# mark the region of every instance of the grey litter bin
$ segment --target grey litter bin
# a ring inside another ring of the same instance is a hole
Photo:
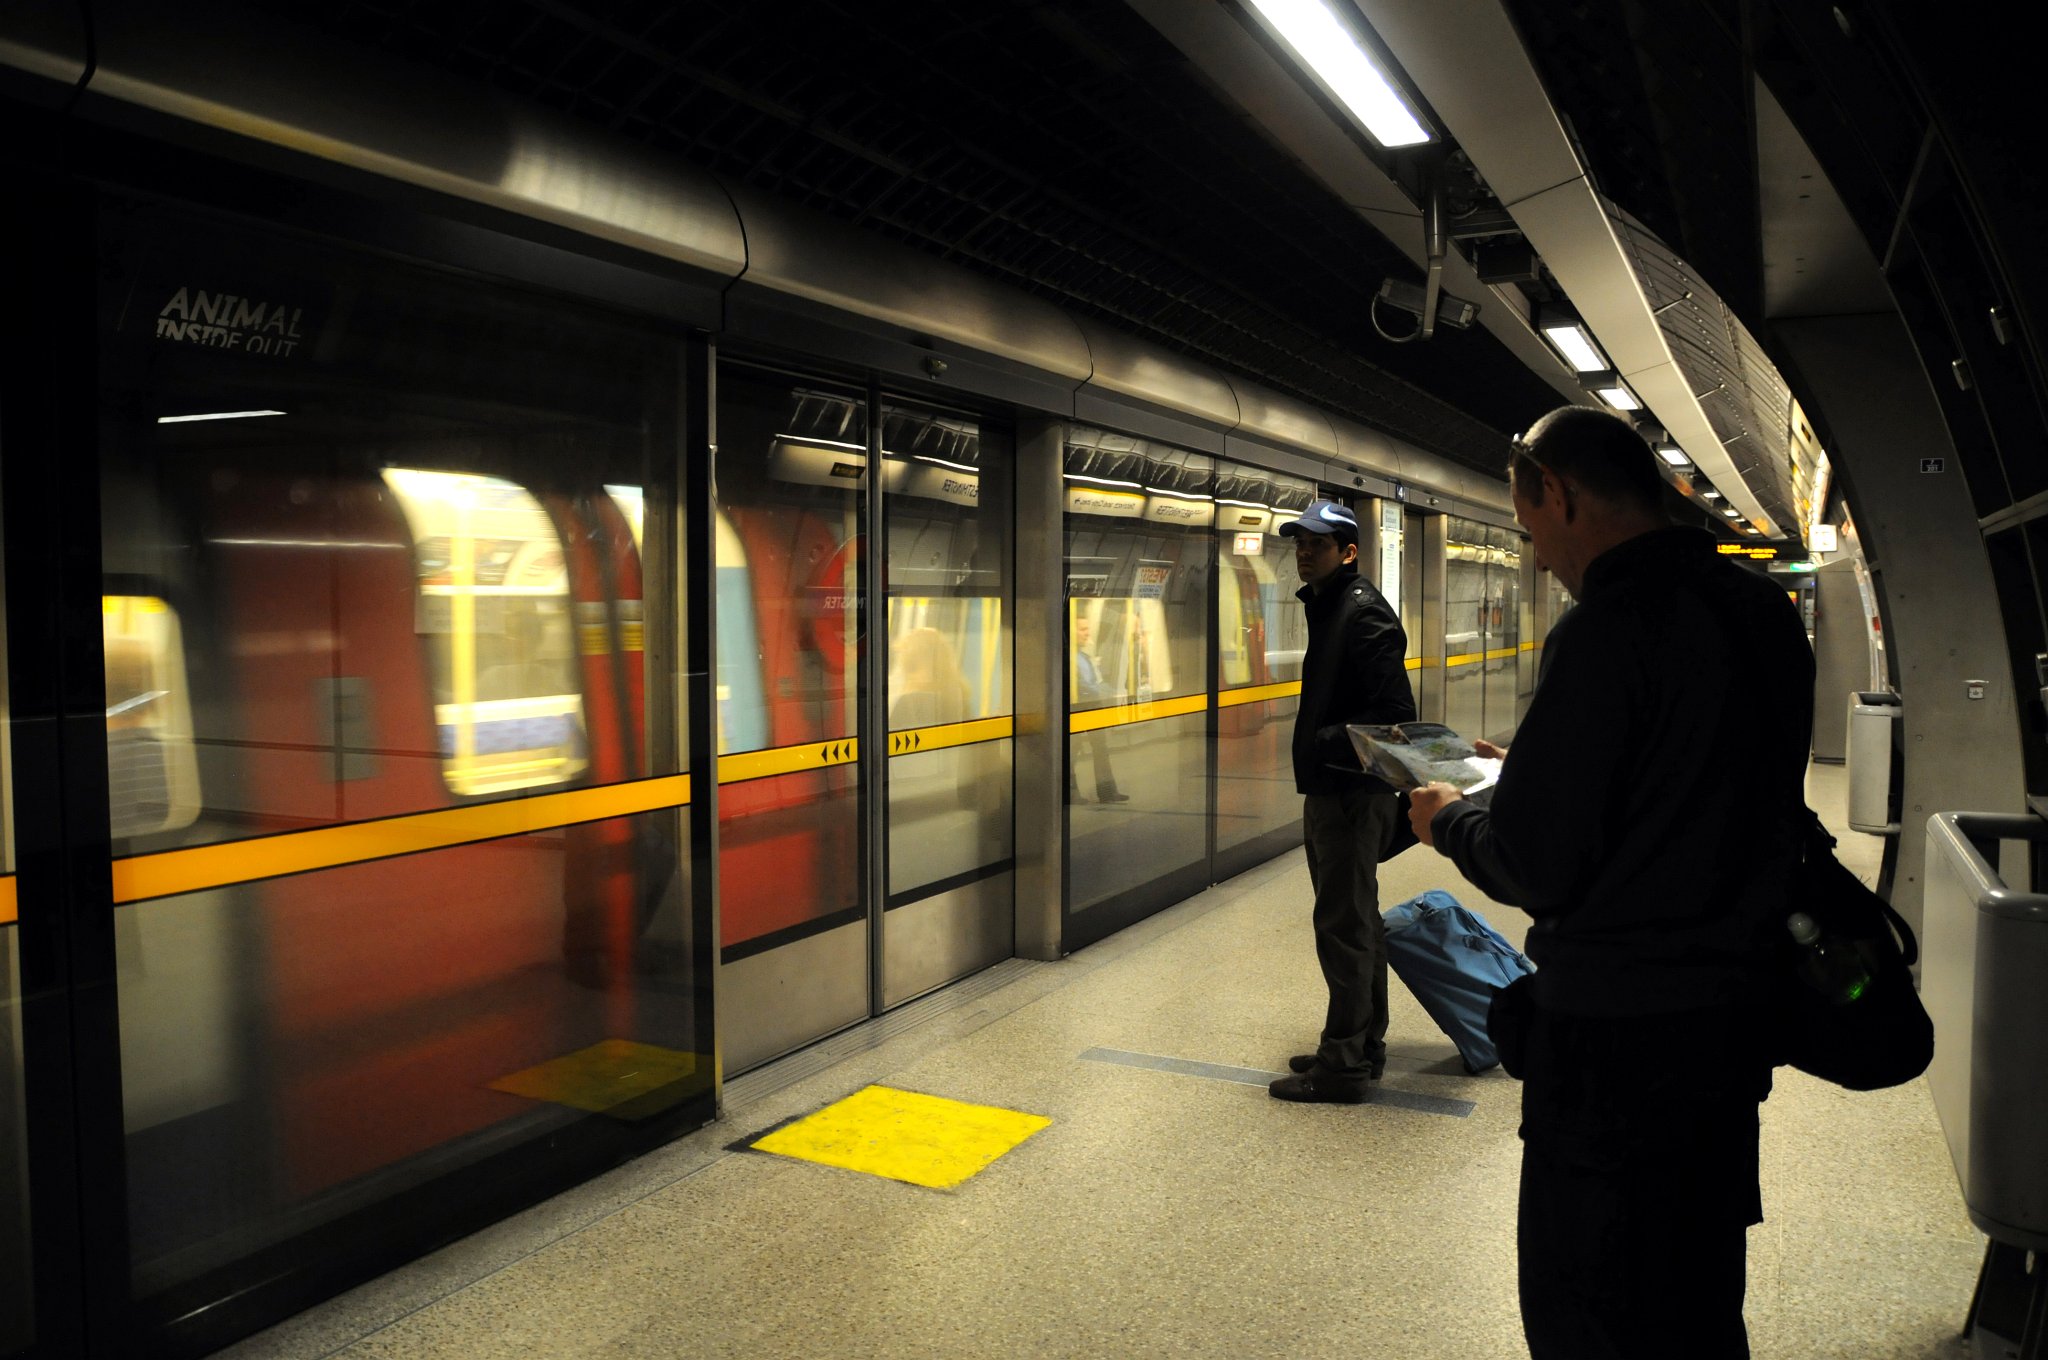
[[[1897,695],[1886,692],[1853,692],[1849,698],[1846,758],[1849,789],[1847,818],[1850,829],[1871,834],[1894,835],[1902,829],[1896,815],[1893,784],[1894,757],[1904,710]]]
[[[2027,1270],[2027,1254],[2048,1252],[2048,1154],[2048,998],[2048,894],[2009,889],[1994,866],[2000,841],[2027,841],[2037,854],[2048,841],[2048,821],[2038,816],[1955,812],[1937,814],[1927,821],[1921,993],[1936,1027],[1936,1052],[1927,1077],[1971,1219],[1991,1240],[1965,1332],[2006,1341],[2028,1338],[2017,1350],[1980,1349],[1980,1355],[2041,1355],[2044,1337],[2033,1319],[2048,1319],[2048,1270]]]

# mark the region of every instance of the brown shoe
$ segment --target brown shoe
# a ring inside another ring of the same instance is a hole
[[[1355,1104],[1365,1102],[1368,1097],[1368,1080],[1361,1078],[1347,1078],[1313,1066],[1309,1071],[1277,1079],[1269,1085],[1269,1094],[1275,1098],[1294,1102]]]

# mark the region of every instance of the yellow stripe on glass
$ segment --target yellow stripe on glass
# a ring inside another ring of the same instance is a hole
[[[896,756],[1006,738],[1013,735],[1015,721],[1010,716],[904,730],[890,733],[890,755]]]
[[[754,1149],[937,1189],[947,1189],[960,1185],[1052,1122],[1046,1117],[995,1107],[971,1104],[877,1085],[868,1087],[753,1142]]]
[[[651,779],[177,850],[115,860],[112,865],[114,903],[123,904],[557,828],[686,805],[690,800],[689,775]]]
[[[718,758],[718,778],[721,785],[791,773],[853,763],[857,759],[859,742],[854,737],[808,743],[801,745],[723,755]]]
[[[17,889],[15,875],[9,874],[0,877],[0,924],[10,924],[18,920]]]
[[[1257,686],[1240,687],[1219,692],[1216,701],[1219,708],[1295,696],[1301,692],[1301,681],[1296,680]]]
[[[1114,706],[1070,714],[1068,731],[1075,734],[1114,726],[1131,724],[1204,711],[1209,707],[1208,695],[1195,695],[1182,698],[1165,699],[1136,704]]]

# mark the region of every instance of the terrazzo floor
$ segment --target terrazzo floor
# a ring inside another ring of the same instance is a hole
[[[1307,873],[1298,852],[1251,871],[1056,964],[1007,964],[1003,983],[879,1039],[843,1035],[777,1087],[773,1070],[735,1085],[726,1118],[642,1159],[229,1349],[234,1360],[293,1357],[835,1357],[1068,1356],[1511,1357],[1524,1355],[1513,1285],[1518,1085],[1498,1072],[1472,1078],[1405,988],[1392,984],[1388,1089],[1472,1104],[1466,1116],[1390,1106],[1300,1106],[1274,1101],[1254,1082],[1084,1058],[1096,1049],[1274,1073],[1314,1039],[1323,1005],[1307,920]],[[1984,1241],[1967,1220],[1925,1085],[1859,1096],[1783,1071],[1764,1113],[1764,1225],[1751,1231],[1747,1314],[1755,1356],[1936,1360],[1969,1354],[1958,1339]],[[1054,1122],[957,1188],[943,1192],[731,1146],[873,1083],[1047,1116]],[[1383,902],[1444,886],[1519,943],[1526,919],[1470,890],[1433,851],[1414,849],[1382,869]],[[1841,771],[1815,766],[1809,798],[1843,837],[1843,859],[1874,877],[1877,841],[1841,831]]]

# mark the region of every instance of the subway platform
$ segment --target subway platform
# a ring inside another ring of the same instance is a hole
[[[1306,867],[1298,851],[1227,882],[1055,964],[1018,960],[728,1083],[725,1118],[660,1150],[222,1352],[233,1360],[536,1357],[1330,1356],[1418,1359],[1525,1356],[1516,1306],[1513,1227],[1519,1157],[1519,1086],[1497,1070],[1474,1078],[1406,990],[1393,983],[1387,1076],[1366,1106],[1299,1106],[1271,1100],[1262,1088],[1318,1031],[1323,1000],[1308,927]],[[1967,1219],[1925,1084],[1855,1095],[1782,1069],[1762,1121],[1765,1224],[1751,1231],[1746,1315],[1756,1357],[1946,1360],[1970,1354],[1958,1338],[1985,1241]],[[756,1140],[872,1086],[1033,1116],[1027,1136],[948,1189],[757,1149]],[[1382,869],[1383,903],[1446,887],[1519,944],[1527,919],[1478,895],[1434,852],[1418,847]],[[1841,768],[1813,766],[1808,797],[1840,838],[1845,863],[1874,877],[1878,841],[1843,830]]]

